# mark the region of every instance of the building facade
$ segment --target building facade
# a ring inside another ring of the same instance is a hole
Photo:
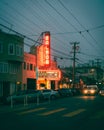
[[[5,32],[0,31],[0,97],[4,97],[14,93],[16,91],[20,89],[21,89],[22,79],[22,65],[24,57],[23,53],[24,51],[24,39],[19,36],[11,34],[3,33]]]
[[[22,79],[23,83],[23,89],[37,89],[36,86],[36,71],[35,73],[36,67],[36,56],[32,54],[24,52],[24,62],[22,68],[23,68],[22,71],[23,75]]]
[[[57,89],[58,87],[58,81],[60,80],[61,76],[61,71],[57,68],[57,64],[54,60],[53,62],[50,58],[50,63],[48,67],[44,66],[40,67],[37,63],[37,61],[40,61],[40,58],[37,58],[37,54],[30,51],[30,53],[24,52],[24,39],[20,36],[12,34],[8,34],[4,32],[0,31],[0,98],[5,97],[9,95],[11,95],[17,91],[21,90],[34,89]],[[48,55],[46,51],[46,64],[48,63]],[[35,47],[32,47],[32,51],[34,48]],[[47,49],[47,45],[45,49],[45,50]]]
[[[22,74],[23,72],[22,82],[23,80],[23,89],[56,89],[60,86],[58,86],[58,82],[60,81],[61,77],[61,72],[57,67],[57,66],[56,62],[55,62],[51,60],[50,66],[47,68],[44,67],[40,68],[39,67],[38,65],[37,67],[36,61],[37,63],[36,59],[37,61],[36,55],[32,55],[34,54],[24,52],[24,57],[23,70]]]

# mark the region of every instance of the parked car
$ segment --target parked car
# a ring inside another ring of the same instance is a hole
[[[59,98],[60,95],[59,94],[57,91],[50,89],[45,89],[41,90],[41,91],[44,99],[49,99],[53,100]]]
[[[98,95],[100,96],[104,96],[104,87],[100,89]]]
[[[12,99],[13,104],[14,103],[20,103],[34,101],[38,99],[36,98],[38,98],[42,99],[43,97],[42,93],[40,92],[42,91],[34,90],[29,89],[31,90],[25,90],[16,92],[15,94],[11,95],[6,98],[6,103],[10,103]]]
[[[87,95],[94,95],[98,94],[98,89],[97,85],[90,85],[86,86],[84,89],[83,87],[82,94]]]
[[[73,96],[72,90],[68,88],[62,88],[58,89],[58,91],[61,97],[62,96],[64,97],[69,96]]]

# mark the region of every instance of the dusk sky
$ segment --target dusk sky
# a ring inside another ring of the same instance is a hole
[[[104,62],[104,0],[0,0],[0,29],[9,33],[13,33],[13,32],[3,27],[3,25],[34,40],[37,41],[41,33],[46,31],[50,31],[51,37],[51,51],[52,57],[55,56],[57,57],[58,64],[62,66],[70,66],[72,63],[71,57],[73,57],[72,48],[72,42],[78,42],[79,49],[77,54],[76,56],[77,60],[76,63],[78,64],[82,64],[87,63],[90,59],[90,61],[93,60],[100,59],[100,61]],[[33,41],[25,39],[25,52],[29,52],[29,47],[30,46],[36,44]],[[27,46],[26,44],[30,45],[29,46]]]

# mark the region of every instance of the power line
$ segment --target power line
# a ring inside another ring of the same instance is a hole
[[[74,14],[67,8],[65,6],[61,1],[62,0],[58,0],[61,5],[62,5],[65,10],[67,10],[67,11],[79,24],[83,29],[84,27],[84,31],[85,29],[86,31],[89,35],[95,42],[97,45],[98,43],[95,38],[91,35],[91,32],[90,34],[88,29],[87,31],[86,29],[75,16],[76,15],[72,15]],[[84,35],[81,36],[86,39],[90,44],[91,42],[90,43]],[[103,26],[102,25],[102,27],[103,27]],[[81,31],[81,33],[82,33],[82,32]],[[92,45],[92,44],[91,43],[91,45]]]
[[[14,12],[18,14],[26,20],[28,21],[37,27],[41,29],[42,29],[40,26],[33,21],[30,20],[32,19],[30,19],[24,15],[20,12],[16,10],[13,6],[10,5],[6,2],[2,1],[3,4],[7,6],[14,11],[16,11]]]
[[[93,44],[81,33],[83,32],[81,32],[68,20],[67,20],[65,16],[64,16],[54,7],[46,0],[44,1],[58,14],[69,24],[78,32],[79,32],[79,33],[89,44],[93,46]]]
[[[12,29],[11,29],[8,27],[2,24],[0,24],[0,26],[1,26],[9,30],[10,30],[20,36],[24,38],[26,38],[31,41],[36,43],[40,44],[40,42],[34,40],[28,37],[27,36],[20,33]]]
[[[67,20],[65,16],[64,16],[58,11],[57,10],[57,9],[52,6],[47,0],[44,1],[47,3],[54,11],[55,9],[55,13],[56,12],[69,24],[76,30],[78,31],[76,27]]]
[[[35,42],[35,45],[36,43],[41,44],[40,41],[39,43],[37,39],[37,41],[30,38],[25,35],[22,34],[6,26],[2,24],[0,24],[0,26],[1,26],[9,30],[10,30],[16,34],[24,38],[26,38],[31,41],[34,42]],[[64,55],[68,56],[70,55],[63,52],[53,48],[51,48],[52,50],[56,52]],[[25,44],[30,47],[33,46],[26,43]],[[66,59],[68,58],[66,57],[65,57]],[[60,55],[60,57],[61,57],[61,56]]]

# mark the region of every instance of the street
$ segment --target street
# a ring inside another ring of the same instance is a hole
[[[12,110],[8,112],[0,113],[0,129],[3,130],[8,130],[6,129],[14,130],[19,130],[17,129],[25,130],[23,129],[27,130],[31,129],[32,130],[38,130],[42,129],[51,130],[61,128],[59,129],[64,129],[77,130],[75,129],[82,130],[88,130],[92,129],[97,130],[101,128],[103,128],[104,116],[104,99],[103,97],[93,96],[78,96],[74,97],[69,97],[56,100],[52,101],[49,104],[48,102],[45,104],[35,106],[29,109],[18,110],[14,111]]]

